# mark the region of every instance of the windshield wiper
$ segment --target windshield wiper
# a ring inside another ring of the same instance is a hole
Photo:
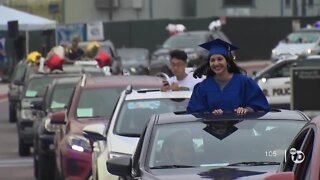
[[[190,168],[195,167],[197,166],[185,165],[161,165],[163,166],[158,166],[150,167],[150,169],[164,169],[179,168]]]
[[[242,162],[230,164],[227,166],[257,166],[272,165],[278,165],[281,163],[277,162],[262,162],[264,161],[258,162],[253,161],[251,162]]]
[[[115,133],[120,136],[133,137],[140,137],[140,134],[136,133]]]

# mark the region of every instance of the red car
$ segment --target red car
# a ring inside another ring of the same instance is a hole
[[[135,88],[155,88],[159,89],[162,83],[161,78],[148,76],[109,76],[105,77],[89,78],[90,79],[83,78],[81,83],[78,84],[74,92],[73,97],[66,112],[58,112],[53,114],[51,118],[51,124],[60,124],[55,132],[54,140],[57,169],[58,178],[62,178],[70,180],[79,180],[88,179],[91,174],[91,153],[92,151],[90,141],[82,135],[82,130],[86,125],[94,123],[106,123],[111,116],[115,105],[121,93],[128,85],[132,85]]]
[[[279,173],[266,177],[265,180],[320,180],[320,116],[317,116],[304,126],[294,139],[289,147],[286,152],[286,157],[280,165],[278,171]]]

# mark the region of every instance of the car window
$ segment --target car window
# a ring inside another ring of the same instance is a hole
[[[291,71],[290,71],[292,67],[294,67],[296,63],[295,61],[289,61],[285,63],[284,63],[279,66],[274,68],[262,75],[263,77],[267,78],[271,78],[286,77],[290,77],[290,75]]]
[[[137,136],[139,137],[150,118],[154,114],[165,113],[185,110],[188,103],[189,99],[168,99],[163,98],[159,99],[152,99],[144,100],[146,99],[125,101],[122,107],[116,122],[114,133],[124,136]]]
[[[78,119],[78,120],[82,120],[78,118],[84,118],[103,117],[110,118],[111,115],[115,105],[119,97],[121,92],[124,88],[122,87],[105,87],[103,88],[85,88],[81,90],[79,100],[77,107],[76,115]]]
[[[65,108],[67,104],[68,103],[72,93],[75,86],[76,85],[59,85],[61,86],[56,86],[53,92],[52,97],[50,103],[49,109],[53,112],[56,112],[61,110]]]
[[[296,150],[300,150],[303,143],[309,130],[309,128],[306,128],[296,137],[288,149],[288,152],[287,150],[286,154],[282,167],[281,166],[282,171],[293,171],[295,164],[291,159],[290,157],[291,157],[290,151],[292,148]]]
[[[22,80],[24,75],[25,75],[26,69],[26,65],[21,65],[23,64],[19,65],[18,65],[15,71],[14,75],[12,79],[15,80]]]
[[[260,121],[251,120],[249,121],[220,121],[179,123],[175,123],[162,125],[158,125],[153,134],[152,140],[149,153],[149,167],[154,167],[168,165],[172,165],[176,163],[193,166],[226,166],[242,162],[270,162],[279,163],[283,160],[286,149],[296,133],[302,128],[305,122],[299,121],[268,120]],[[178,144],[184,148],[181,149],[173,147]],[[175,160],[175,156],[180,156],[181,160]]]
[[[304,145],[301,150],[301,152],[304,154],[301,154],[300,159],[298,155],[296,159],[296,160],[300,161],[296,163],[297,167],[296,169],[297,169],[295,174],[297,175],[297,179],[309,179],[311,178],[306,176],[310,175],[310,174],[311,166],[310,168],[312,155],[313,150],[314,138],[314,131],[311,127],[306,137],[306,140]]]
[[[46,86],[51,83],[54,79],[55,78],[51,77],[47,76],[47,77],[36,78],[30,79],[28,84],[26,88],[25,94],[24,96],[29,98],[32,97],[43,97],[46,89]]]
[[[312,31],[308,32],[309,31],[305,31],[301,32],[294,32],[288,35],[286,40],[288,41],[285,41],[289,44],[306,43],[314,43],[318,40],[320,36],[320,32],[316,32]]]

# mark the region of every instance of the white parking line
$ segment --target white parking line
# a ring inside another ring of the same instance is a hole
[[[15,159],[0,159],[0,168],[3,167],[18,167],[33,166],[33,158],[17,158]]]

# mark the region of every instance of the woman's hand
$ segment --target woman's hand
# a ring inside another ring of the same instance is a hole
[[[223,110],[221,109],[216,109],[211,112],[215,115],[222,115],[223,114]]]
[[[249,111],[247,108],[239,107],[233,111],[237,114],[247,114]]]

